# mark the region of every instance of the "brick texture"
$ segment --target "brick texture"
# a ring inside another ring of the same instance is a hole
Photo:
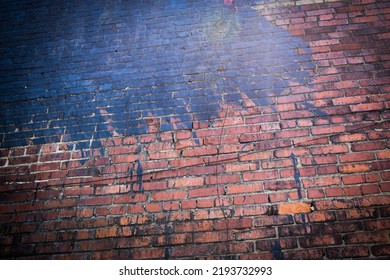
[[[377,0],[363,1],[305,0],[293,1],[261,0],[133,1],[15,1],[5,0],[0,3],[1,38],[0,56],[0,259],[389,259],[390,197],[390,112],[390,53],[390,2]]]

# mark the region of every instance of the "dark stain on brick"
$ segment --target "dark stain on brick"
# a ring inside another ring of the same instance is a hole
[[[278,260],[282,260],[284,259],[283,252],[282,252],[279,240],[275,240],[275,241],[271,243],[271,251],[273,254],[273,259]]]
[[[166,245],[169,245],[170,243],[170,235],[172,231],[172,228],[170,224],[171,221],[172,207],[169,211],[167,219],[165,225],[164,229],[165,231],[165,241]],[[164,251],[164,259],[168,260],[170,257],[172,249],[170,247],[166,247]]]
[[[297,165],[298,164],[297,159],[294,153],[292,153],[291,152],[290,157],[293,163],[294,171],[294,178],[297,185],[297,187],[298,199],[301,201],[303,197],[301,192],[302,186],[300,178],[300,173],[298,168]],[[304,228],[305,233],[305,237],[307,240],[308,236],[308,231],[307,229],[306,216],[308,221],[310,229],[310,232],[312,232],[312,226],[310,222],[308,214],[302,213],[299,215],[301,216],[302,224]]]

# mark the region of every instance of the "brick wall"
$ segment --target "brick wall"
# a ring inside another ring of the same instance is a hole
[[[390,201],[389,126],[390,88],[390,2],[370,0],[336,1],[332,0],[268,1],[253,0],[135,1],[5,1],[0,4],[1,55],[0,152],[0,258],[80,259],[297,259],[390,258]]]

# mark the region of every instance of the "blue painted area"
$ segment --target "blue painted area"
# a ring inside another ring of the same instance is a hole
[[[111,137],[114,132],[124,135],[136,135],[149,132],[144,118],[149,116],[172,117],[180,121],[175,123],[162,123],[159,130],[192,129],[193,120],[213,120],[220,113],[222,101],[242,107],[244,94],[259,106],[272,106],[271,97],[278,96],[294,81],[306,86],[310,80],[309,69],[314,67],[310,55],[298,55],[296,51],[298,47],[310,50],[308,43],[269,22],[248,5],[253,1],[236,2],[237,10],[227,7],[219,0],[181,1],[177,0],[144,2],[140,0],[111,2],[97,1],[66,1],[56,2],[44,0],[31,5],[30,1],[23,0],[16,3],[5,1],[0,2],[1,17],[3,22],[0,34],[3,39],[0,51],[1,80],[0,87],[0,135],[5,134],[5,142],[1,142],[1,147],[24,145],[32,138],[34,144],[58,142],[57,133],[66,133],[65,141],[92,141],[95,148],[100,139]],[[326,113],[307,103],[307,108],[320,117]],[[87,149],[80,144],[76,149]],[[108,113],[102,116],[102,108]]]

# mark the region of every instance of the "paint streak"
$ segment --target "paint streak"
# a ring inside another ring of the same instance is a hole
[[[143,191],[142,179],[143,175],[143,168],[141,163],[140,160],[135,161],[138,163],[136,174],[137,174],[137,177],[136,181],[139,187],[139,191]]]
[[[138,191],[142,192],[144,190],[143,187],[143,168],[141,163],[140,160],[137,160],[132,163],[132,166],[129,167],[128,174],[130,184],[129,183],[127,183],[126,188],[128,188],[129,186],[130,185],[130,191],[134,194],[134,182],[133,180],[134,174],[135,172],[136,178],[135,182],[138,186]],[[137,164],[137,168],[136,166]]]
[[[290,156],[292,160],[294,169],[294,178],[297,185],[298,198],[301,202],[302,198],[302,193],[301,191],[302,187],[301,183],[299,170],[297,166],[297,160],[295,154],[292,152]],[[305,238],[308,239],[308,233],[306,221],[306,216],[309,220],[309,217],[304,213],[301,213],[301,218],[305,233]],[[312,232],[312,226],[309,221],[309,225],[309,226],[311,230],[310,232]]]
[[[37,198],[38,191],[40,187],[40,183],[38,182],[36,185],[36,187],[34,195],[33,205],[35,205]]]
[[[133,178],[134,166],[134,162],[132,167],[129,167],[129,172],[128,170],[129,174],[130,182],[131,190],[133,190],[133,184],[132,182]],[[127,189],[129,186],[129,184],[127,184]]]
[[[306,221],[306,215],[303,213],[301,213],[301,218],[303,227],[304,227],[305,237],[306,241],[308,238],[308,233]]]
[[[165,241],[166,245],[169,245],[170,243],[170,235],[172,231],[172,229],[170,225],[169,224],[171,220],[172,208],[170,208],[168,215],[167,220],[165,224]],[[170,258],[171,252],[171,248],[167,247],[165,249],[164,259],[168,260]]]
[[[192,132],[192,136],[194,139],[196,144],[199,145],[200,145],[199,137],[198,139],[195,131]]]
[[[278,239],[271,244],[271,252],[272,252],[274,256],[273,259],[278,260],[283,260],[284,258],[284,257],[283,253],[281,249],[280,242]]]
[[[291,157],[293,163],[294,171],[294,177],[296,184],[297,182],[298,196],[299,200],[302,200],[301,186],[300,175],[299,171],[297,167],[297,160],[294,153],[291,153],[290,157]]]

